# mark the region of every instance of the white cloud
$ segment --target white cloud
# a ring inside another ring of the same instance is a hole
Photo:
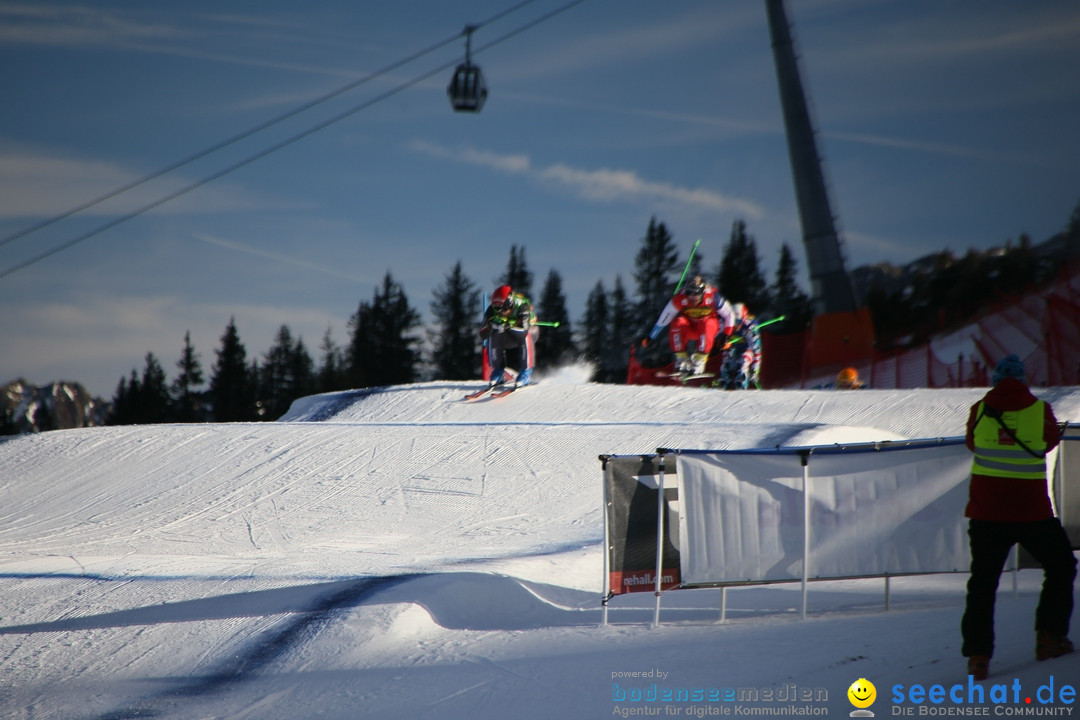
[[[378,281],[378,277],[366,277],[342,271],[336,268],[316,263],[306,259],[263,249],[254,246],[201,233],[194,233],[193,237],[213,245],[254,255],[304,269],[313,271],[358,283],[369,284],[374,284]]]
[[[0,218],[22,218],[58,215],[99,199],[143,177],[137,172],[108,161],[50,154],[32,151],[0,151]],[[216,182],[213,193],[201,193],[177,198],[154,209],[155,213],[183,214],[253,209],[268,205],[236,186]],[[116,215],[130,213],[188,186],[194,180],[178,177],[161,177],[82,211],[89,215]]]
[[[826,132],[822,135],[827,138],[867,145],[904,150],[908,150],[937,155],[969,158],[992,163],[1006,163],[1019,165],[1046,166],[1050,164],[1046,159],[1023,154],[992,151],[953,143],[931,142],[912,139],[859,133]]]
[[[182,33],[174,27],[160,23],[139,21],[131,17],[87,6],[73,5],[43,7],[35,4],[15,4],[0,6],[0,42],[7,44],[22,44],[56,46],[101,46],[114,47],[135,42],[159,41],[176,37]]]
[[[1027,17],[1011,13],[1004,17],[988,16],[979,23],[969,21],[946,35],[924,35],[914,42],[908,41],[896,47],[882,49],[885,55],[917,57],[923,60],[992,55],[1017,52],[1023,53],[1073,49],[1080,36],[1080,14],[1074,8],[1065,13],[1054,11],[1041,14],[1033,13]]]
[[[470,148],[466,148],[457,154],[457,158],[470,164],[489,167],[498,170],[511,173],[529,173],[533,170],[530,158],[525,154],[502,155],[491,152],[478,150]],[[454,154],[448,154],[443,156],[453,159]]]
[[[617,18],[595,26],[590,23],[588,34],[570,35],[562,39],[556,53],[546,47],[500,59],[500,69],[504,77],[517,80],[567,75],[580,76],[598,68],[620,67],[629,61],[659,61],[669,55],[682,53],[691,48],[710,48],[757,25],[764,25],[765,11],[756,4],[716,3],[682,9],[678,4],[655,4],[656,14],[638,19],[629,24]]]
[[[20,45],[71,48],[101,48],[164,55],[252,67],[281,69],[322,75],[354,77],[355,69],[289,61],[279,54],[247,56],[238,46],[249,43],[256,34],[269,47],[279,47],[286,42],[319,42],[320,38],[310,38],[290,20],[258,15],[223,14],[203,15],[176,8],[166,8],[161,20],[150,13],[161,13],[162,7],[126,8],[122,11],[74,5],[44,7],[25,5],[0,5],[0,42],[8,46]]]
[[[538,182],[570,191],[581,199],[593,202],[630,202],[653,201],[676,204],[695,209],[723,213],[731,213],[755,219],[764,216],[763,208],[751,201],[727,196],[712,189],[684,187],[669,183],[642,178],[636,171],[623,169],[581,169],[562,163],[557,163],[544,167],[535,167],[528,155],[518,154],[501,155],[497,153],[469,148],[454,150],[426,141],[415,141],[409,146],[412,150],[440,158],[527,177]]]
[[[687,188],[663,182],[648,181],[640,177],[636,172],[624,170],[583,170],[557,163],[539,172],[540,179],[578,190],[578,195],[587,199],[636,201],[646,199],[674,202],[686,206],[758,218],[763,215],[761,208],[752,202],[725,196],[712,190],[701,188]]]
[[[955,11],[960,5],[941,3],[926,4],[911,12],[906,10],[854,33],[848,21],[859,23],[866,4],[861,2],[844,12],[842,21],[816,24],[804,33],[817,35],[812,43],[815,49],[807,64],[816,72],[830,71],[876,76],[908,72],[952,72],[968,63],[1018,65],[1035,56],[1060,56],[1060,62],[1071,62],[1080,38],[1080,8],[1066,2],[1033,4],[1018,12],[1014,3],[989,3],[977,13]],[[925,81],[932,82],[933,76],[924,76]]]
[[[132,176],[114,164],[106,162],[16,152],[12,153],[0,153],[0,217],[24,217],[56,214],[79,202],[84,202],[95,195],[103,195],[105,188],[113,189],[131,181]]]

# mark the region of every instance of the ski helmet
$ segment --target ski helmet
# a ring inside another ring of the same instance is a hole
[[[838,374],[836,382],[837,387],[844,388],[850,388],[858,386],[858,371],[853,367],[844,367]]]
[[[512,293],[512,289],[508,284],[497,287],[492,296],[491,303],[495,308],[501,308],[509,299]]]
[[[704,296],[706,289],[706,284],[701,276],[695,276],[687,286],[686,294],[690,296]]]

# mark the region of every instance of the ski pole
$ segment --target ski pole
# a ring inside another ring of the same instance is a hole
[[[759,329],[774,323],[779,322],[785,319],[787,315],[782,315],[778,317],[757,325],[758,329]],[[725,350],[740,342],[745,341],[745,337],[739,336],[727,342],[726,342],[723,348]]]
[[[693,246],[682,274],[674,292],[673,295],[678,293],[681,288],[689,269],[694,256],[699,245],[702,239],[698,238],[695,242]]]
[[[560,327],[560,321],[534,321],[532,324],[535,326],[546,327]]]
[[[787,315],[783,315],[760,324],[756,327],[759,329],[774,323],[779,322],[785,319]],[[745,340],[741,335],[725,343],[724,350],[734,345]]]
[[[762,328],[775,323],[782,321],[787,318],[785,314],[765,322],[758,324],[758,329]]]

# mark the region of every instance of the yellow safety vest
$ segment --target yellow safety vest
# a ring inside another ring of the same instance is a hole
[[[1045,404],[1042,400],[1020,411],[1004,411],[1000,420],[1033,452],[1040,455],[1035,457],[1012,439],[997,420],[985,414],[985,403],[980,404],[973,436],[975,451],[972,468],[972,474],[998,477],[1046,480],[1046,471],[1044,430]]]

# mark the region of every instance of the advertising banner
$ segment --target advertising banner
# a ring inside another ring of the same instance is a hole
[[[662,539],[663,545],[662,589],[669,589],[680,585],[680,554],[672,539],[677,536],[679,526],[678,491],[674,459],[666,458],[664,485],[663,521],[659,520],[660,500],[659,485],[661,464],[665,459],[655,455],[642,456],[603,456],[609,593],[613,595],[655,590],[656,579],[658,523],[663,525]]]
[[[735,452],[679,452],[677,466],[681,506],[680,539],[683,583],[689,585],[802,579],[804,558],[809,579],[859,577],[893,574],[967,571],[969,564],[965,509],[971,457],[960,438],[879,449],[875,446]]]
[[[658,559],[662,561],[661,589],[720,585],[969,571],[966,507],[972,457],[960,436],[925,440],[734,451],[664,450],[655,455],[603,456],[604,476],[607,595],[656,590]],[[1076,549],[1080,549],[1080,425],[1070,425],[1064,430],[1061,445],[1048,456],[1053,504]],[[1020,551],[1019,567],[1035,567],[1034,562]],[[663,550],[658,558],[658,536]],[[663,502],[658,489],[663,481]]]

